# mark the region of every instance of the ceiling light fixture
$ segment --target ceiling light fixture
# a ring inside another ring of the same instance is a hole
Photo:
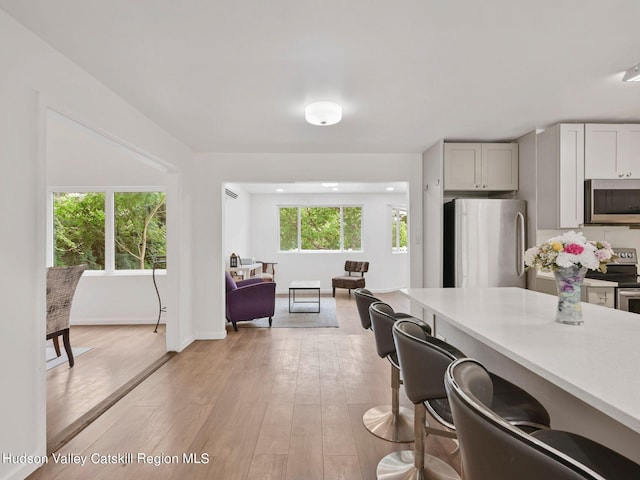
[[[319,102],[311,103],[305,107],[305,118],[308,123],[319,126],[327,126],[336,124],[342,120],[342,107],[337,103],[326,101],[321,101]]]
[[[386,190],[389,191],[394,191],[394,187],[386,187]]]
[[[284,192],[284,189],[282,188],[277,188],[276,191],[277,192],[279,193]]]
[[[626,71],[623,77],[623,81],[625,82],[640,81],[640,64],[637,64]]]

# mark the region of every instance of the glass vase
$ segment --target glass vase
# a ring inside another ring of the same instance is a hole
[[[587,269],[586,267],[570,267],[568,268],[560,268],[554,271],[558,295],[558,302],[556,316],[556,321],[560,323],[575,325],[583,325],[581,303],[581,294],[583,282]]]

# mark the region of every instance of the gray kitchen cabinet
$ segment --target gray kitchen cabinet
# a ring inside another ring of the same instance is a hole
[[[545,130],[537,135],[536,142],[537,153],[536,188],[537,229],[578,228],[584,221],[584,164],[585,149],[583,124],[558,124]]]
[[[588,286],[582,290],[586,290],[586,299],[582,299],[586,301],[586,302],[603,306],[610,308],[615,308],[615,291],[614,287],[596,287]]]
[[[626,179],[631,178],[636,179],[640,178],[640,124],[585,124],[585,179]]]
[[[444,191],[514,191],[518,189],[518,145],[514,143],[444,143]]]

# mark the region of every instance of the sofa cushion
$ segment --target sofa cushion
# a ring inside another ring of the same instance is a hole
[[[350,289],[361,288],[365,287],[365,278],[358,276],[341,276],[332,278],[332,288],[343,288]]]

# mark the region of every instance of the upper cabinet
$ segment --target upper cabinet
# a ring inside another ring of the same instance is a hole
[[[451,191],[513,191],[518,189],[518,145],[514,143],[444,143],[444,189]]]
[[[599,179],[640,178],[640,124],[586,124],[585,129],[585,179]]]
[[[560,124],[549,128],[537,135],[536,141],[537,155],[536,183],[537,229],[543,229],[577,228],[584,222],[584,192],[585,126],[581,124]]]

